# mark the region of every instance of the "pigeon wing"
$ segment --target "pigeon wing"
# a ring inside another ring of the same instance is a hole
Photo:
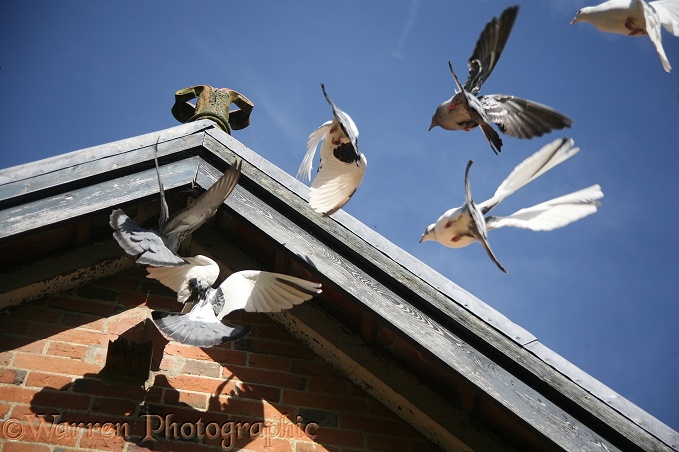
[[[309,135],[309,138],[307,144],[307,151],[299,168],[297,173],[296,178],[304,182],[307,182],[311,180],[311,174],[315,152],[321,140],[325,138],[327,133],[333,121],[328,121],[321,126]]]
[[[666,72],[671,72],[671,66],[663,48],[661,32],[661,21],[656,9],[644,1],[642,1],[644,19],[646,24],[646,32],[654,45],[657,53]],[[662,5],[660,7],[662,10]]]
[[[284,309],[288,309],[309,299],[321,292],[321,284],[282,274],[252,270],[247,270],[232,274],[223,282],[217,290],[221,290],[225,302],[221,312],[217,313],[217,318],[221,320],[224,316],[236,309],[243,309],[249,312],[279,312]]]
[[[334,157],[323,159],[321,167],[311,186],[309,203],[312,209],[326,216],[330,215],[342,207],[348,202],[355,192],[363,179],[367,165],[367,161],[362,154],[361,157],[357,162],[346,163]]]
[[[554,130],[570,127],[575,123],[572,119],[549,107],[532,101],[508,95],[494,95],[479,96],[481,103],[489,120],[498,125],[504,134],[520,138],[529,138],[538,137]]]
[[[491,260],[495,263],[498,268],[505,273],[508,271],[499,263],[492,250],[488,241],[486,225],[485,220],[481,212],[474,203],[470,188],[469,177],[469,171],[473,162],[470,160],[467,165],[465,173],[465,191],[466,207],[470,214],[472,219],[472,233],[477,240],[482,244]]]
[[[505,198],[554,167],[575,155],[580,149],[574,146],[574,140],[567,138],[561,138],[549,143],[517,165],[498,188],[492,198],[479,204],[478,206],[485,215]]]
[[[242,160],[239,160],[237,164],[233,164],[222,176],[199,197],[193,205],[178,212],[167,222],[161,233],[168,238],[168,242],[172,250],[176,252],[184,238],[203,224],[214,215],[219,207],[230,194],[237,184],[241,173]]]
[[[495,17],[486,25],[477,42],[474,50],[468,61],[469,70],[469,74],[464,86],[465,89],[475,95],[479,92],[483,84],[487,79],[493,70],[498,61],[506,43],[516,18],[518,12],[519,6],[513,6],[504,10],[499,18]]]
[[[675,36],[679,36],[679,3],[675,0],[656,0],[648,3],[656,12],[663,27],[669,32]]]
[[[486,222],[488,230],[508,226],[536,231],[549,231],[563,227],[596,212],[600,204],[599,200],[604,196],[599,185],[592,186],[545,202],[531,207],[522,209],[506,217],[487,217]]]
[[[136,263],[147,265],[164,266],[184,265],[187,262],[167,247],[162,237],[158,232],[144,229],[139,226],[120,209],[114,209],[110,217],[110,224],[114,231],[113,236],[125,252],[130,255],[137,257]]]
[[[334,104],[327,94],[325,90],[324,84],[321,84],[322,91],[327,101],[333,110],[333,114],[339,123],[342,129],[352,144],[358,157],[359,153],[357,143],[359,132],[354,122],[351,117]]]

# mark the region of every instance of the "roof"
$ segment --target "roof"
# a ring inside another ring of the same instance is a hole
[[[156,218],[158,188],[153,158],[156,139],[162,180],[173,212],[186,203],[192,186],[207,189],[236,158],[244,160],[239,184],[213,221],[193,234],[192,243],[218,257],[239,251],[258,267],[320,279],[324,291],[323,296],[272,317],[429,438],[448,449],[483,450],[514,448],[585,450],[679,450],[679,434],[544,346],[531,334],[343,211],[322,218],[308,207],[308,188],[221,130],[205,119],[173,128],[86,149],[0,171],[0,309],[114,274],[135,264],[114,242],[107,220],[113,207],[152,222]]]

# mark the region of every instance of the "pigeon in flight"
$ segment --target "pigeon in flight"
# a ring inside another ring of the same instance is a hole
[[[587,22],[603,32],[619,34],[630,36],[649,36],[656,49],[659,57],[666,72],[670,72],[671,66],[662,46],[661,25],[669,32],[675,36],[679,36],[679,0],[661,0],[649,2],[642,0],[610,0],[595,6],[585,7],[579,10],[571,23]]]
[[[307,182],[311,180],[312,163],[318,144],[323,141],[320,151],[320,161],[317,174],[311,185],[310,192],[310,205],[315,211],[327,216],[332,214],[346,204],[355,192],[362,180],[367,166],[367,159],[358,149],[357,142],[359,133],[355,124],[348,114],[341,110],[331,101],[326,92],[323,84],[321,84],[322,91],[333,112],[334,119],[325,123],[309,135],[307,150],[296,177],[301,180]]]
[[[479,126],[495,154],[500,152],[503,144],[499,134],[492,128],[491,123],[497,124],[501,131],[508,135],[520,138],[529,138],[538,137],[553,130],[569,127],[573,124],[573,120],[547,106],[528,100],[513,96],[496,94],[478,96],[480,89],[493,70],[503,50],[514,23],[519,7],[515,6],[506,9],[499,18],[495,17],[486,26],[480,36],[473,53],[468,62],[469,74],[465,84],[461,85],[449,61],[449,67],[458,91],[449,99],[438,106],[433,116],[429,130],[437,126],[447,130],[463,130],[468,131]]]
[[[286,275],[262,271],[248,270],[233,273],[220,284],[216,289],[211,287],[219,276],[219,266],[215,261],[205,256],[185,257],[186,264],[178,266],[158,267],[147,267],[148,278],[156,279],[176,292],[178,301],[185,304],[185,309],[180,313],[172,313],[153,311],[152,316],[154,323],[166,338],[185,344],[201,347],[210,347],[228,341],[235,341],[247,335],[252,327],[222,323],[222,319],[232,311],[242,309],[248,312],[279,312],[301,303],[321,293],[321,284]]]
[[[120,209],[113,210],[110,219],[110,224],[114,231],[113,236],[126,253],[137,257],[136,263],[159,266],[182,265],[187,262],[175,253],[184,239],[214,215],[219,207],[234,189],[240,176],[242,160],[232,166],[206,191],[191,206],[181,210],[170,218],[158,167],[157,159],[154,155],[159,186],[161,212],[158,231],[145,229],[139,226]]]
[[[553,199],[531,207],[522,209],[506,217],[485,216],[505,198],[557,165],[572,157],[579,151],[572,139],[562,138],[549,143],[517,166],[502,183],[491,198],[479,204],[474,203],[471,193],[468,174],[473,161],[468,162],[465,174],[465,203],[460,207],[448,210],[433,224],[429,224],[419,242],[434,240],[448,247],[462,248],[477,240],[484,246],[488,255],[501,271],[507,273],[506,269],[499,263],[488,243],[487,231],[506,226],[510,226],[538,231],[547,231],[557,229],[596,212],[603,194],[599,185],[594,185],[567,195]]]

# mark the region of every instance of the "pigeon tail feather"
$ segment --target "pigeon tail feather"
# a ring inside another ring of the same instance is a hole
[[[154,323],[164,336],[183,344],[201,347],[211,347],[225,342],[237,340],[249,334],[252,327],[225,324],[220,322],[207,322],[190,319],[188,315],[177,314],[153,311],[152,318]]]

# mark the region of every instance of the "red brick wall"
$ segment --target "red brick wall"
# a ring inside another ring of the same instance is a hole
[[[162,360],[144,385],[105,379],[101,372],[106,360],[108,342],[121,336],[141,339],[142,325],[151,308],[178,308],[172,292],[145,278],[143,269],[136,268],[116,276],[29,304],[8,309],[8,315],[0,315],[0,445],[2,452],[33,451],[109,450],[120,451],[157,450],[234,450],[273,451],[337,451],[376,450],[403,451],[438,450],[433,445],[362,389],[353,384],[264,314],[237,313],[230,321],[254,325],[253,332],[242,341],[208,349],[185,346],[173,342],[166,344]]]

